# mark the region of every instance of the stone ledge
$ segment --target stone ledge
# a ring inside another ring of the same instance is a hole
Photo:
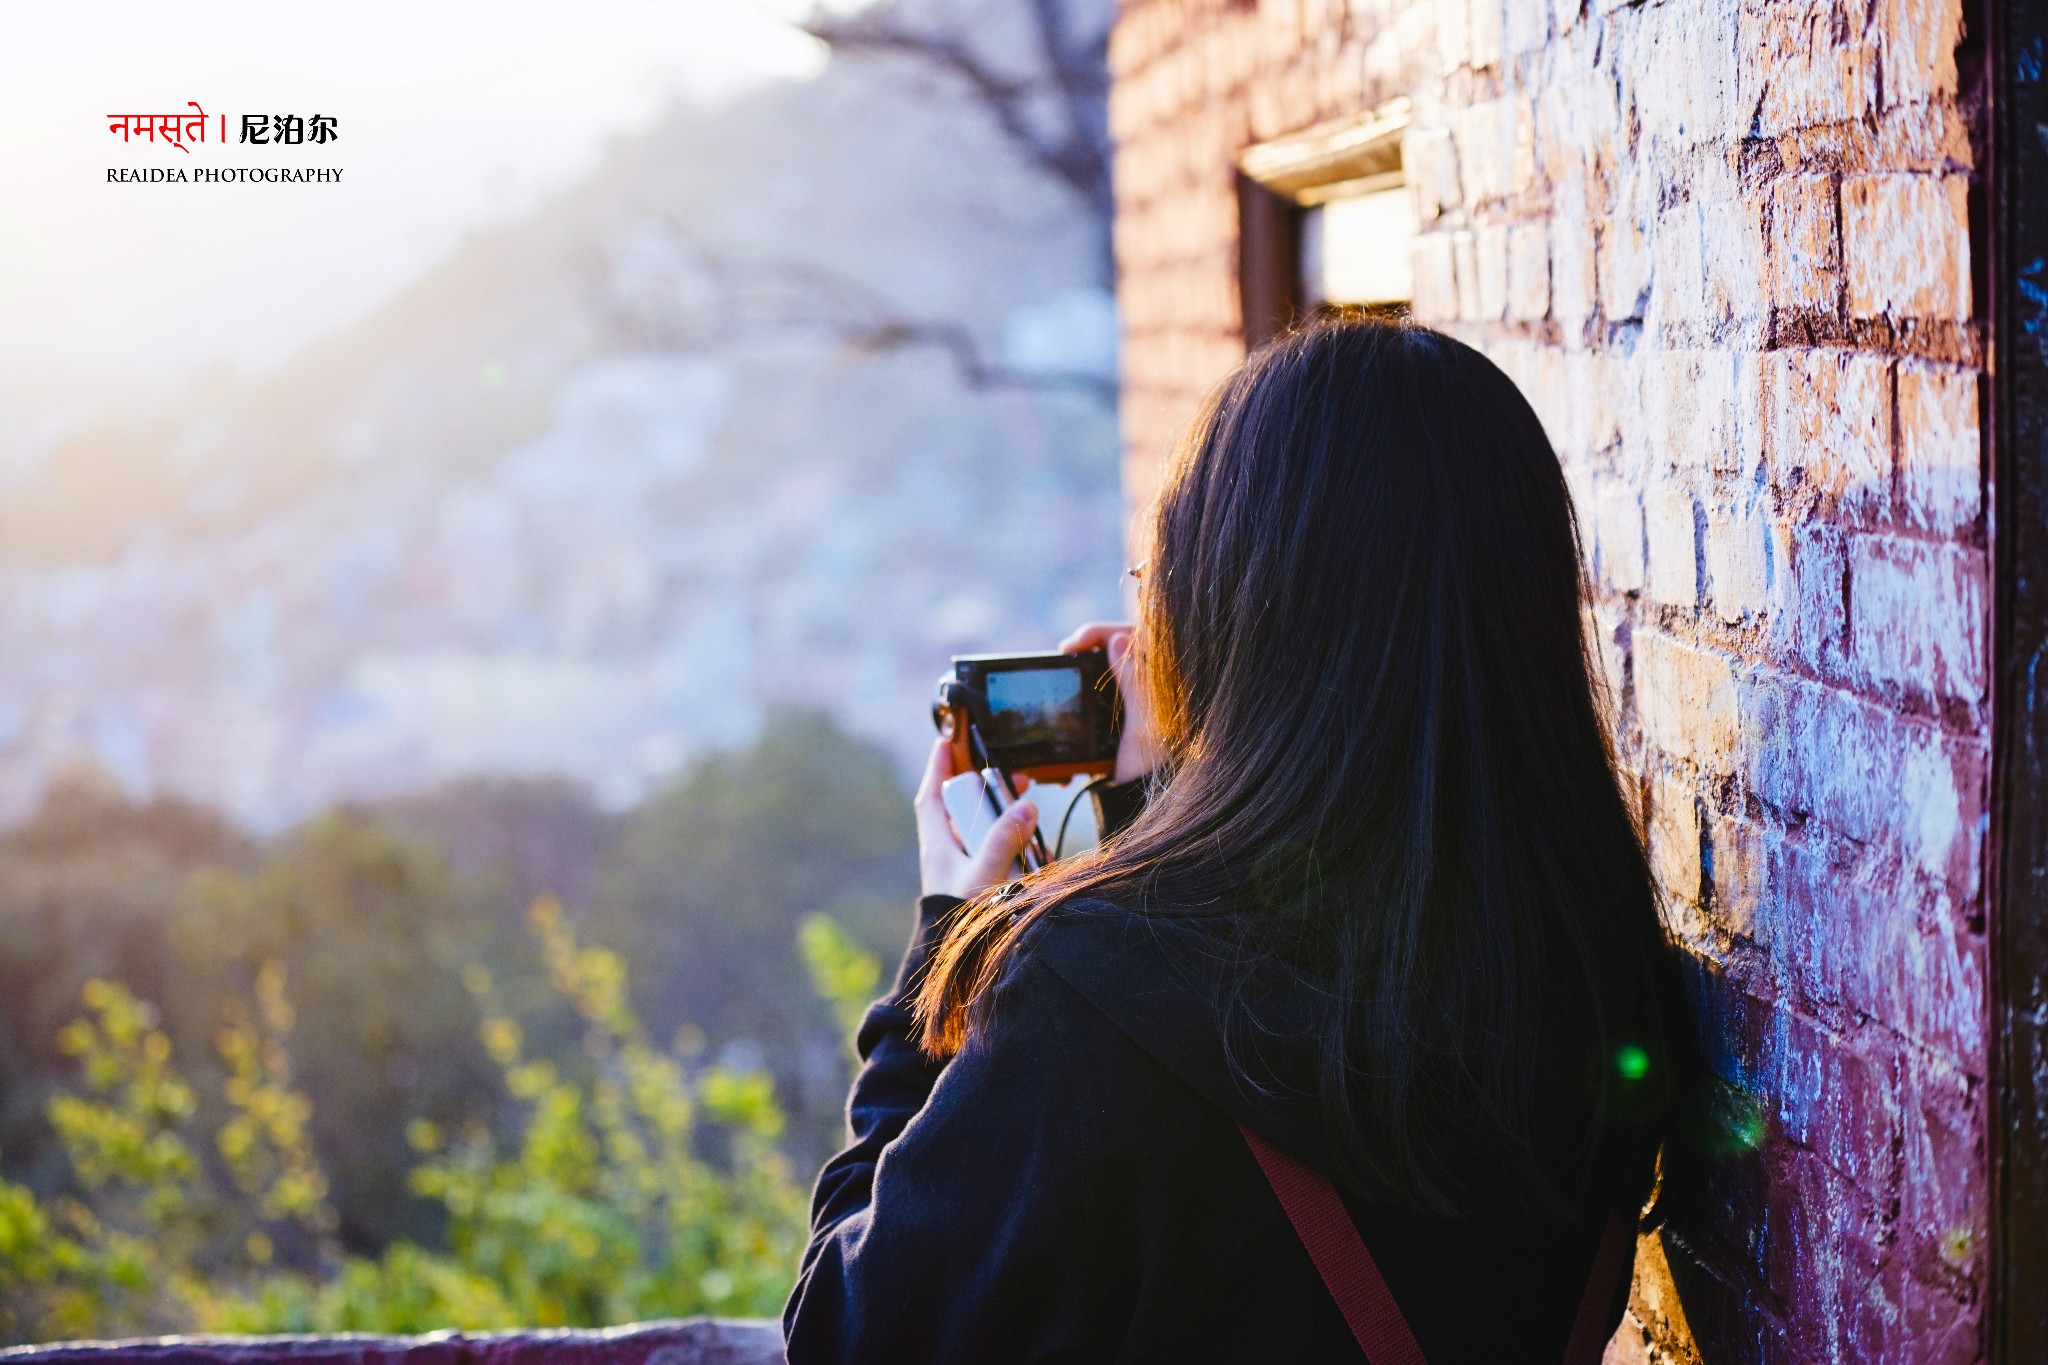
[[[536,1329],[491,1333],[440,1332],[410,1337],[350,1333],[324,1336],[215,1336],[51,1343],[0,1350],[0,1361],[10,1365],[38,1362],[107,1365],[111,1362],[141,1362],[150,1365],[260,1365],[272,1361],[301,1365],[778,1365],[783,1365],[780,1325],[768,1320],[696,1318],[642,1323],[606,1329]]]

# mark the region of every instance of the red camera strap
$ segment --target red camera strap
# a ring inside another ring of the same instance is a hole
[[[1333,1185],[1327,1178],[1272,1146],[1240,1123],[1240,1131],[1371,1365],[1426,1365],[1425,1357]],[[1604,1351],[1606,1318],[1621,1276],[1630,1270],[1633,1246],[1620,1220],[1609,1218],[1576,1314],[1562,1365],[1597,1365]]]

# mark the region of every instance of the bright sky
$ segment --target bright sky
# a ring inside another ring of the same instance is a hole
[[[165,392],[212,362],[260,370],[303,342],[366,311],[445,251],[466,229],[522,208],[592,165],[607,136],[641,127],[676,93],[715,102],[765,80],[813,75],[824,62],[818,46],[754,0],[352,0],[322,5],[261,0],[0,0],[0,346],[0,396],[78,394],[90,401]],[[341,166],[340,185],[107,184],[108,167]],[[339,120],[339,140],[328,148],[257,149],[216,143],[220,113],[234,137],[242,113],[330,114]],[[189,99],[211,114],[207,145],[190,153],[108,132],[109,113],[186,111]]]

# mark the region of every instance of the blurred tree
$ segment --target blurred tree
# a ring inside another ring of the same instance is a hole
[[[447,1208],[410,1188],[409,1121],[509,1140],[523,1110],[500,1087],[461,973],[473,965],[491,976],[496,1010],[519,1020],[528,1046],[582,1082],[584,1026],[529,950],[523,907],[552,881],[585,889],[568,911],[626,950],[653,1036],[668,1040],[682,1030],[732,1064],[769,1067],[790,1106],[783,1146],[798,1167],[812,1166],[839,1142],[846,1067],[833,1010],[811,994],[794,942],[807,915],[830,911],[855,950],[895,955],[915,888],[914,833],[899,776],[887,754],[813,713],[780,714],[752,750],[708,758],[639,810],[614,817],[565,784],[467,783],[403,802],[332,813],[258,846],[196,807],[128,802],[111,782],[84,774],[56,788],[38,819],[0,840],[0,984],[0,1090],[9,1124],[0,1133],[8,1173],[42,1198],[79,1194],[75,1168],[43,1117],[71,1062],[54,1044],[88,980],[103,978],[164,1009],[159,1031],[195,1084],[200,1128],[229,1132],[234,1152],[198,1142],[194,1157],[223,1185],[284,1160],[253,1142],[286,1118],[280,1084],[316,1101],[296,1123],[327,1179],[340,1248],[371,1254],[397,1242],[441,1246]],[[314,1252],[307,1235],[271,1228],[279,1261],[297,1264]],[[260,1035],[290,1015],[291,1069],[265,1073],[279,1055]],[[234,1093],[270,1107],[269,1117],[234,1123]],[[289,1011],[271,983],[290,981]]]
[[[473,962],[461,974],[482,1015],[478,1034],[498,1072],[510,1121],[503,1136],[469,1123],[452,1143],[425,1117],[404,1125],[408,1143],[425,1157],[409,1183],[448,1214],[445,1251],[396,1241],[375,1258],[341,1256],[331,1242],[326,1175],[307,1138],[313,1105],[297,1087],[286,1041],[296,1022],[283,968],[273,959],[258,969],[254,1004],[234,996],[216,1046],[227,1067],[212,1146],[225,1161],[226,1179],[199,1156],[202,1109],[150,1007],[115,983],[94,979],[84,990],[88,1013],[62,1030],[62,1049],[79,1064],[82,1084],[56,1093],[48,1110],[74,1170],[81,1195],[46,1201],[27,1188],[0,1180],[0,1341],[181,1331],[404,1331],[605,1324],[697,1313],[772,1314],[788,1293],[803,1238],[803,1192],[775,1141],[783,1123],[771,1082],[763,1073],[703,1065],[650,1041],[628,1002],[625,964],[616,952],[580,945],[555,900],[542,898],[530,916],[548,983],[581,1027],[580,1066],[529,1053],[519,1020],[505,1013],[490,971]],[[709,1130],[722,1137],[717,1160],[698,1139]],[[278,1255],[284,1234],[303,1244],[297,1256]]]
[[[567,1015],[548,1000],[544,982],[530,966],[522,970],[520,931],[449,868],[433,843],[400,835],[360,812],[327,815],[275,842],[261,866],[249,871],[208,871],[194,879],[185,911],[174,922],[170,947],[177,969],[165,983],[164,1003],[172,1035],[185,1040],[210,1039],[226,1023],[222,1002],[258,994],[266,964],[278,963],[294,985],[297,1081],[320,1101],[309,1123],[314,1145],[334,1181],[340,1235],[348,1248],[369,1251],[401,1238],[432,1243],[439,1235],[438,1212],[407,1189],[411,1154],[402,1134],[412,1116],[451,1126],[493,1118],[493,1067],[475,1037],[475,1009],[459,982],[463,965],[477,961],[500,973],[550,1041],[569,1036]]]
[[[596,894],[599,860],[621,824],[620,816],[600,808],[586,788],[565,778],[476,777],[452,782],[424,792],[364,807],[365,813],[403,837],[429,840],[439,848],[456,876],[477,881],[476,895],[498,909],[507,924],[522,925],[527,908],[538,897],[552,894],[574,909],[588,907]]]
[[[165,937],[184,904],[187,881],[201,868],[250,867],[257,857],[255,845],[211,811],[167,797],[134,804],[106,774],[81,767],[54,782],[35,818],[0,838],[0,1057],[0,1146],[12,1171],[46,1190],[61,1181],[64,1159],[43,1121],[44,1106],[68,1063],[54,1046],[59,1030],[75,1013],[83,983],[96,977],[122,980],[146,997],[161,998],[167,968]]]
[[[789,1096],[792,1156],[801,1164],[835,1147],[841,1133],[844,1077],[834,1013],[810,990],[796,947],[799,927],[812,912],[828,912],[860,946],[894,957],[901,951],[916,891],[915,829],[901,777],[880,746],[854,738],[820,713],[787,710],[771,716],[758,743],[749,751],[706,759],[675,786],[637,809],[606,857],[602,890],[591,922],[594,937],[620,948],[634,965],[637,999],[651,1029],[663,1037],[686,1025],[702,1030],[713,1049],[735,1049],[739,1060],[758,1050]]]

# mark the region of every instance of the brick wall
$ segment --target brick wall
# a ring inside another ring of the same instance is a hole
[[[1404,156],[1424,224],[1416,255],[1416,314],[1485,348],[1522,386],[1545,421],[1573,485],[1596,591],[1594,622],[1618,706],[1620,752],[1649,809],[1653,860],[1674,929],[1699,957],[1730,1066],[1761,1102],[1759,1147],[1725,1168],[1713,1217],[1644,1247],[1632,1315],[1609,1360],[1972,1361],[1982,1354],[1979,1302],[1986,1282],[1984,840],[1988,755],[1986,551],[1967,193],[1974,173],[1969,114],[1958,94],[1959,0],[1351,0],[1125,0],[1112,40],[1128,487],[1135,508],[1153,493],[1162,454],[1208,385],[1240,358],[1233,157],[1246,144],[1408,95],[1415,107]]]

